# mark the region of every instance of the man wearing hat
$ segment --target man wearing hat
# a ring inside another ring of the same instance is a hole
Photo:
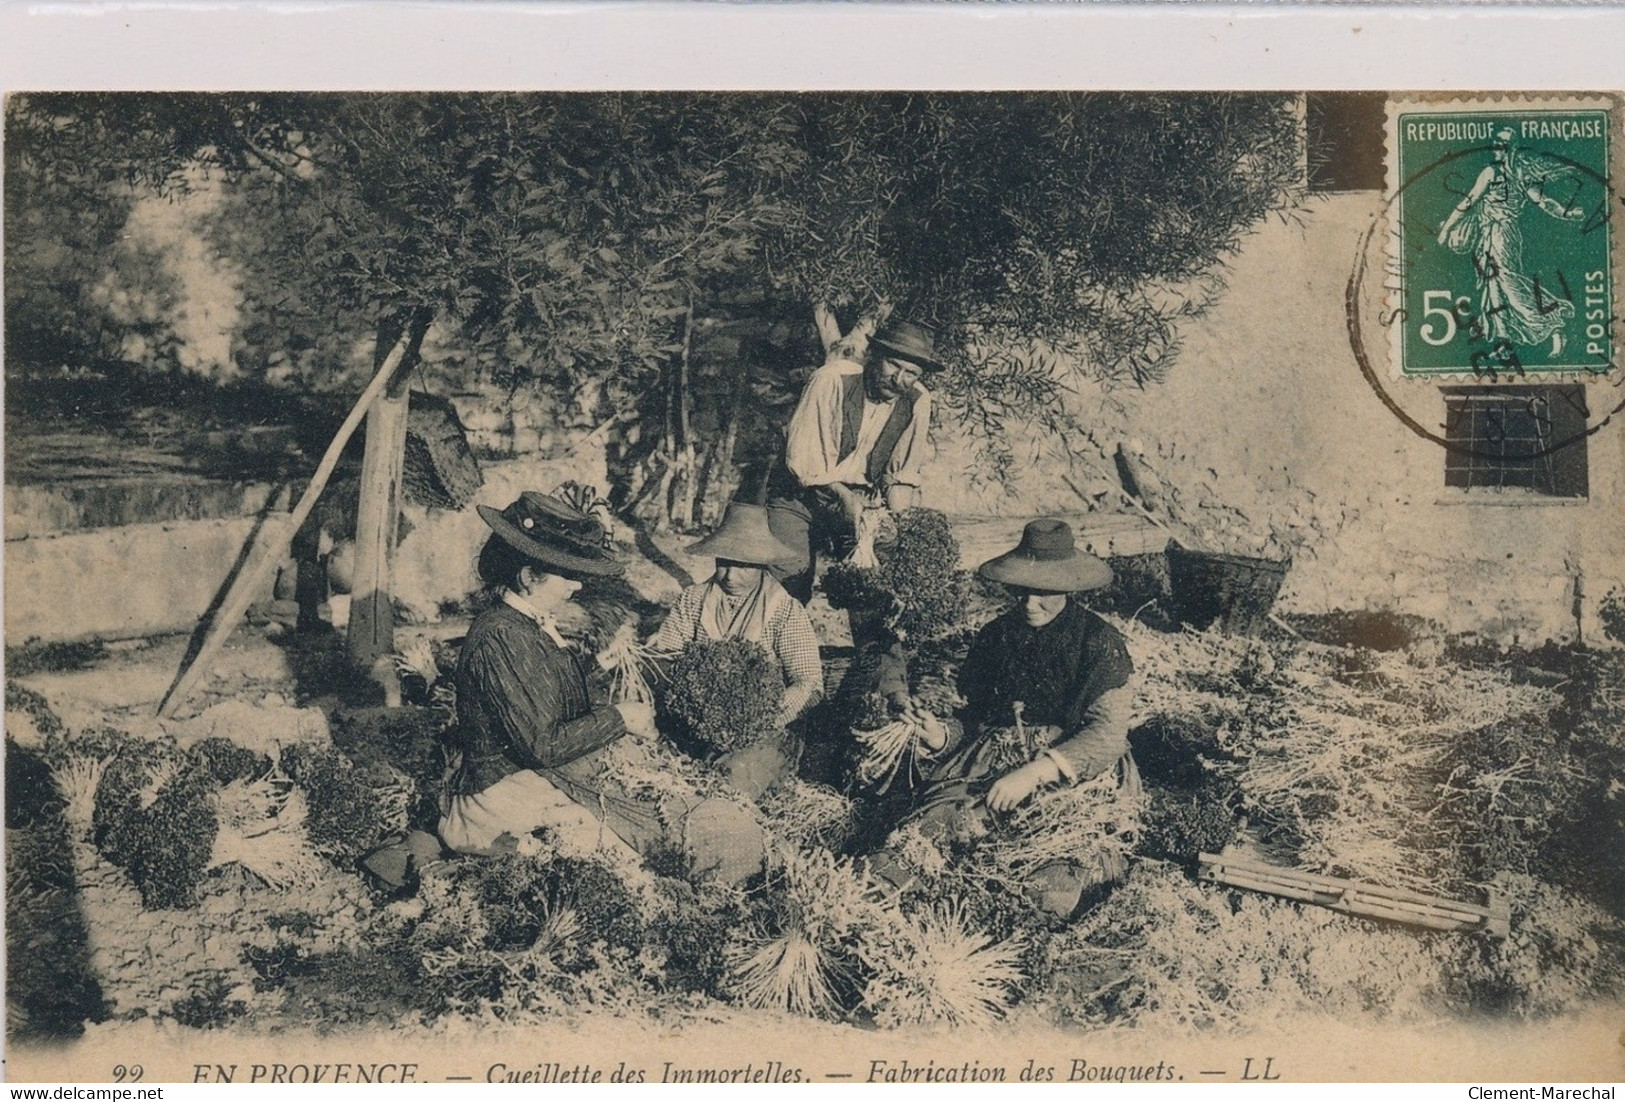
[[[484,855],[525,845],[531,832],[547,827],[563,852],[608,851],[632,858],[668,842],[659,808],[628,796],[605,773],[595,753],[629,733],[654,736],[653,708],[643,703],[600,704],[593,700],[582,655],[562,638],[554,618],[587,578],[618,576],[625,566],[611,555],[602,523],[562,499],[528,491],[502,511],[479,505],[479,513],[493,533],[480,552],[477,571],[493,600],[469,628],[454,676],[457,724],[448,737],[454,760],[439,826],[442,841],[455,852]],[[760,868],[760,833],[743,813],[721,802],[708,800],[685,810],[679,836],[689,841],[703,833],[707,852],[695,852],[696,865],[736,883]],[[705,831],[684,829],[704,821]]]
[[[931,396],[921,383],[923,376],[944,370],[935,350],[935,333],[928,327],[893,315],[871,336],[863,362],[837,357],[817,369],[808,382],[788,426],[784,463],[776,468],[769,489],[770,519],[775,536],[796,551],[796,561],[773,568],[788,592],[805,604],[811,597],[815,558],[819,552],[840,557],[851,552],[864,508],[880,502],[896,512],[918,504],[921,469],[927,457]]]
[[[712,578],[685,589],[650,644],[654,650],[673,654],[695,640],[743,639],[760,644],[776,662],[784,678],[785,692],[776,723],[781,730],[798,718],[822,694],[823,678],[818,641],[805,607],[790,596],[770,572],[770,568],[793,561],[797,555],[771,532],[766,507],[733,502],[716,532],[687,548],[688,553],[715,558],[716,568]],[[755,798],[793,766],[794,753],[784,737],[771,737],[761,744],[732,753],[720,763],[736,787]]]
[[[959,671],[958,688],[966,702],[956,723],[947,724],[945,746],[923,748],[941,755],[909,819],[931,837],[984,834],[992,817],[1010,812],[1046,787],[1080,782],[1117,767],[1121,784],[1139,784],[1126,741],[1132,706],[1130,683],[1133,668],[1122,634],[1079,602],[1076,594],[1110,585],[1113,573],[1103,561],[1077,548],[1069,524],[1049,518],[1028,522],[1016,548],[979,566],[978,575],[1006,586],[1016,598],[1014,606],[979,630]],[[1039,870],[1032,887],[1041,905],[1059,914],[1069,914],[1089,887],[1120,875],[1121,869],[1089,868],[1068,863]]]

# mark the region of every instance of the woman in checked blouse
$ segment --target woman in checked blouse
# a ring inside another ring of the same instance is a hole
[[[714,533],[688,548],[689,553],[715,558],[717,567],[711,578],[685,589],[650,644],[654,650],[674,654],[692,641],[742,639],[760,644],[778,665],[786,686],[777,722],[781,732],[727,756],[719,762],[736,788],[755,798],[795,768],[796,740],[783,732],[818,699],[824,686],[818,641],[804,606],[792,597],[768,570],[797,556],[771,533],[765,507],[737,503],[730,505],[721,525]]]

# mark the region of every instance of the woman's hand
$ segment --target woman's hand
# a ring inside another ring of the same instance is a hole
[[[1055,783],[1060,779],[1060,770],[1048,757],[1042,757],[1011,772],[996,781],[988,791],[986,801],[990,809],[999,813],[1005,813],[1015,809],[1041,787]]]
[[[836,494],[848,521],[856,530],[859,526],[865,507],[864,499],[861,495],[845,483],[829,483],[830,490]]]
[[[613,656],[618,649],[636,642],[636,625],[629,620],[618,627],[605,647],[594,656],[600,669],[611,671],[619,664]]]
[[[624,702],[613,705],[621,715],[623,723],[630,734],[644,737],[652,737],[656,734],[654,709],[652,705],[644,703]]]
[[[949,733],[945,724],[930,712],[919,710],[914,721],[920,731],[920,738],[916,753],[921,756],[933,755],[943,750],[949,740]]]
[[[907,723],[921,730],[922,735],[917,752],[928,756],[941,750],[946,746],[949,736],[946,726],[933,714],[919,705],[915,699],[905,691],[900,690],[887,695],[888,709],[893,718]]]

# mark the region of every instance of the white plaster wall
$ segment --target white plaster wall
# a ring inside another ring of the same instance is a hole
[[[397,546],[393,580],[395,600],[411,619],[424,623],[439,619],[441,604],[464,600],[479,587],[474,565],[480,548],[491,533],[473,505],[456,512],[408,505],[404,511],[410,530]],[[570,479],[602,488],[608,485],[602,446],[579,445],[552,455],[541,453],[506,461],[482,463],[484,482],[474,501],[501,510],[526,490],[549,492]]]
[[[1428,616],[1452,630],[1479,632],[1508,642],[1584,636],[1597,641],[1596,601],[1625,582],[1625,431],[1611,423],[1588,440],[1589,498],[1583,501],[1445,492],[1443,448],[1413,434],[1385,408],[1359,371],[1348,338],[1344,298],[1361,236],[1381,206],[1375,193],[1353,193],[1315,199],[1299,220],[1269,222],[1251,237],[1229,268],[1227,292],[1207,315],[1184,324],[1184,349],[1166,384],[1124,395],[1128,413],[1102,430],[1142,438],[1158,473],[1174,486],[1206,485],[1220,501],[1243,512],[1254,529],[1301,540],[1279,607],[1299,611],[1388,608]],[[1407,407],[1442,424],[1444,403],[1432,384],[1408,382]],[[1616,381],[1590,384],[1587,399],[1594,410],[1618,404],[1621,391]],[[1576,624],[1574,586],[1580,577],[1582,615]]]
[[[256,525],[254,518],[139,524],[7,541],[4,546],[5,642],[15,645],[36,637],[46,641],[134,638],[192,630],[213,601]],[[269,580],[260,598],[271,596]]]

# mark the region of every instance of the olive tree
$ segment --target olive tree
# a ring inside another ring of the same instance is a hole
[[[1168,370],[1177,350],[1179,318],[1200,311],[1216,291],[1224,259],[1261,218],[1294,202],[1302,137],[1290,96],[1229,94],[477,94],[74,95],[13,97],[7,117],[8,158],[26,158],[40,179],[120,179],[180,189],[200,170],[224,174],[227,196],[214,230],[221,249],[242,269],[249,345],[300,342],[316,386],[356,386],[336,352],[371,334],[378,362],[403,341],[400,375],[369,420],[369,445],[386,476],[404,437],[405,380],[432,325],[463,349],[450,369],[501,381],[511,392],[585,393],[628,447],[622,501],[686,528],[730,486],[741,425],[780,419],[802,376],[787,368],[701,396],[691,369],[697,323],[751,312],[800,317],[825,349],[855,350],[879,316],[896,307],[938,325],[951,356],[944,403],[994,451],[1008,422],[1065,427],[1063,361],[1105,381],[1150,386]],[[364,483],[361,513],[382,542],[367,654],[388,646],[387,554],[396,503],[386,477]],[[707,420],[722,432],[696,431],[695,402],[722,403]]]

